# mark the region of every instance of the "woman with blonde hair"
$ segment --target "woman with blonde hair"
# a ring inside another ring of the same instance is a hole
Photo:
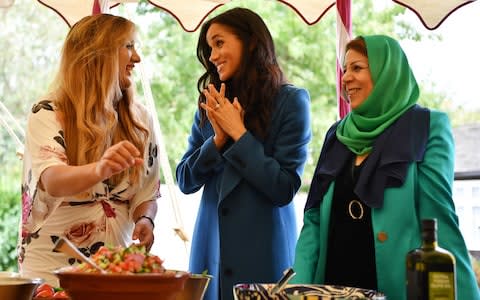
[[[117,245],[126,246],[137,240],[149,250],[153,243],[153,222],[157,209],[156,200],[159,196],[159,178],[156,141],[152,118],[144,106],[134,100],[133,93],[132,70],[140,58],[135,48],[136,27],[127,19],[117,16],[102,14],[83,18],[72,27],[65,40],[58,73],[48,97],[34,105],[28,119],[24,161],[24,173],[22,185],[22,227],[19,248],[19,269],[24,275],[41,277],[53,284],[57,283],[51,271],[62,266],[76,264],[75,258],[51,251],[59,237],[66,237],[88,256],[95,253],[101,245]]]

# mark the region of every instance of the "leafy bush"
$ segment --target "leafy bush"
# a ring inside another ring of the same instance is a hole
[[[17,255],[16,248],[18,237],[18,232],[21,209],[20,199],[21,199],[20,191],[16,192],[11,191],[7,191],[0,189],[0,253],[3,253],[0,257],[0,270],[13,271],[17,271]]]
[[[472,255],[471,258],[472,262],[472,266],[475,274],[476,276],[478,286],[480,287],[480,259],[474,255]]]

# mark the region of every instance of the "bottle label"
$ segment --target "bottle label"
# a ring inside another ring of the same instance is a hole
[[[450,272],[429,272],[428,275],[429,293],[428,300],[455,300],[455,292],[454,273]]]

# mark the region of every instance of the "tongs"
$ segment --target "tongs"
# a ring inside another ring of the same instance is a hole
[[[283,275],[277,283],[269,290],[269,294],[270,296],[274,296],[275,294],[279,293],[283,290],[285,286],[292,277],[296,275],[295,271],[291,268],[287,268],[283,273],[285,273]]]
[[[84,262],[94,268],[101,273],[106,273],[106,271],[98,266],[95,262],[86,256],[81,252],[78,250],[76,246],[67,239],[62,237],[60,237],[55,246],[53,250],[55,252],[62,252],[71,256],[83,262]]]

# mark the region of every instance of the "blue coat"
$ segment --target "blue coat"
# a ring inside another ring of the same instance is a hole
[[[206,300],[233,299],[233,286],[238,283],[261,282],[275,282],[280,278],[284,270],[293,265],[295,244],[297,238],[296,219],[292,200],[301,185],[301,176],[307,156],[307,146],[311,136],[310,127],[309,96],[306,90],[284,85],[276,97],[272,117],[271,129],[263,144],[248,131],[238,140],[221,152],[217,151],[213,142],[213,130],[208,120],[203,127],[199,126],[199,111],[195,115],[195,119],[188,141],[188,149],[175,170],[180,190],[187,194],[196,192],[203,187],[203,191],[193,235],[190,259],[190,272],[200,273],[206,270],[214,277],[210,284],[205,297]]]
[[[480,300],[479,292],[472,269],[466,246],[458,227],[458,219],[452,199],[452,191],[454,155],[454,145],[448,118],[443,112],[430,111],[430,118],[428,139],[423,161],[410,163],[403,186],[385,189],[383,207],[371,209],[371,214],[374,240],[378,291],[384,292],[389,300],[406,300],[406,254],[411,250],[421,245],[420,220],[427,218],[437,218],[438,226],[438,245],[450,251],[456,257],[457,300]],[[295,270],[298,275],[291,281],[299,283],[316,283],[320,284],[324,283],[330,216],[335,182],[332,182],[319,206],[308,209],[305,213],[303,226],[296,249]]]

